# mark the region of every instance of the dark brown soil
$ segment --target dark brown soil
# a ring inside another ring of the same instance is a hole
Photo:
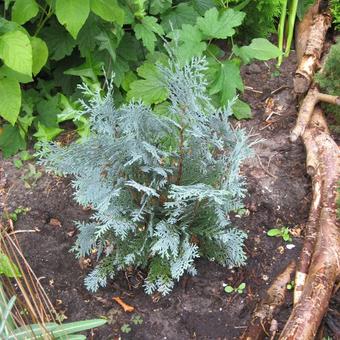
[[[90,214],[73,201],[70,181],[44,174],[31,189],[26,189],[21,177],[24,169],[16,170],[11,160],[0,160],[0,167],[5,171],[7,192],[6,207],[10,211],[21,205],[31,209],[26,215],[22,215],[15,224],[15,230],[39,230],[39,232],[17,234],[24,252],[33,269],[41,280],[57,310],[67,316],[67,321],[106,316],[110,324],[94,331],[93,339],[116,339],[120,336],[125,339],[236,339],[244,330],[255,306],[273,279],[287,264],[291,258],[297,258],[302,239],[298,236],[308,215],[311,185],[305,171],[305,153],[302,143],[291,145],[287,138],[296,118],[295,99],[292,93],[292,75],[296,67],[294,54],[284,62],[279,76],[274,76],[275,63],[256,63],[243,68],[246,89],[242,99],[251,104],[254,119],[238,124],[251,131],[254,139],[263,140],[254,147],[256,155],[242,167],[248,183],[248,195],[244,203],[250,215],[242,217],[233,216],[233,223],[249,233],[247,242],[248,264],[240,269],[228,269],[204,260],[198,261],[198,275],[194,277],[183,277],[169,296],[158,299],[145,294],[142,288],[130,290],[123,272],[108,287],[93,295],[84,288],[83,279],[90,268],[82,268],[70,251],[75,239],[73,221],[87,219]],[[282,238],[270,238],[265,234],[270,228],[289,226],[297,235],[293,240],[294,248],[289,250]],[[143,325],[134,325],[131,321],[132,315],[126,313],[112,300],[112,296],[119,296],[136,308],[136,312],[143,320]],[[247,284],[243,294],[225,294],[223,284],[228,283],[236,286],[242,282]],[[290,300],[284,306],[278,318],[281,328],[289,314]],[[132,329],[127,335],[121,332],[121,325],[129,323]],[[61,221],[61,227],[49,224],[51,218]],[[275,113],[268,119],[269,123],[265,121],[273,110]],[[277,93],[270,95],[277,88]],[[267,110],[272,104],[272,110]]]

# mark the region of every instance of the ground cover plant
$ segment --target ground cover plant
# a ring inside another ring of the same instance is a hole
[[[194,58],[183,66],[170,48],[168,64],[156,66],[161,77],[159,81],[169,94],[169,105],[161,116],[140,101],[115,106],[112,95],[112,86],[108,84],[108,92],[103,98],[100,91],[92,92],[87,86],[83,87],[84,95],[89,97],[88,102],[84,101],[82,114],[90,114],[91,134],[87,140],[64,147],[53,144],[45,145],[40,153],[41,161],[49,170],[75,176],[73,183],[77,201],[84,206],[90,205],[95,211],[92,223],[78,223],[79,235],[74,250],[79,257],[89,255],[95,251],[100,262],[84,281],[89,290],[95,291],[101,286],[106,286],[108,277],[112,278],[118,270],[125,270],[131,266],[147,269],[148,273],[145,282],[145,290],[149,293],[157,291],[165,295],[171,291],[175,282],[186,272],[196,275],[194,260],[202,255],[225,266],[238,266],[245,263],[243,244],[246,234],[230,226],[229,213],[242,207],[242,199],[245,192],[242,178],[239,174],[240,164],[250,153],[249,142],[243,130],[234,130],[228,121],[232,113],[232,102],[222,109],[215,109],[207,93],[207,82],[204,75],[207,65],[205,58]]]
[[[78,107],[79,92],[76,86],[81,80],[94,88],[100,87],[103,81],[103,69],[110,76],[114,72],[115,100],[120,102],[140,97],[146,104],[160,104],[168,98],[164,88],[159,88],[157,80],[159,75],[153,63],[164,58],[163,39],[172,40],[177,35],[182,60],[187,61],[193,56],[209,55],[208,74],[214,79],[209,90],[217,105],[224,105],[238,93],[243,91],[244,87],[240,74],[240,64],[249,62],[253,58],[263,60],[278,56],[280,52],[264,38],[272,29],[272,23],[267,27],[264,23],[252,24],[252,32],[257,27],[264,31],[258,35],[248,34],[247,46],[238,47],[236,43],[242,36],[242,23],[247,24],[252,18],[253,6],[260,17],[272,21],[277,12],[267,15],[271,2],[260,0],[253,2],[198,1],[118,0],[103,1],[99,0],[58,0],[54,1],[36,0],[10,0],[0,3],[0,61],[0,99],[2,104],[0,108],[0,148],[6,158],[25,148],[30,140],[52,140],[66,127],[75,129],[81,138],[89,133],[89,124],[86,116],[78,117],[73,114]],[[234,107],[234,114],[240,118],[250,118],[250,107],[239,100]],[[222,49],[212,42],[217,39],[228,39]],[[225,53],[226,49],[234,51]]]

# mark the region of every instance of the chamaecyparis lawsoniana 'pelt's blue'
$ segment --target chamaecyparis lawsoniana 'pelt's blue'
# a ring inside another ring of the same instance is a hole
[[[245,263],[246,258],[243,248],[245,233],[232,227],[228,217],[229,213],[242,207],[242,199],[245,193],[243,180],[239,173],[240,164],[250,153],[248,138],[243,130],[233,129],[228,120],[232,112],[232,104],[220,110],[213,107],[206,92],[207,84],[204,75],[206,64],[205,58],[196,58],[182,68],[171,60],[167,66],[159,65],[164,82],[168,90],[169,105],[155,111],[138,100],[115,108],[110,87],[108,93],[103,97],[99,91],[93,91],[83,86],[84,94],[89,100],[83,102],[83,114],[88,115],[91,121],[91,135],[85,140],[63,147],[53,144],[46,145],[40,153],[41,161],[50,170],[74,177],[73,183],[76,200],[84,206],[91,206],[95,211],[90,222],[78,222],[79,235],[74,248],[77,256],[87,256],[95,249],[98,255],[98,264],[85,280],[86,287],[93,292],[106,284],[108,278],[113,278],[118,271],[133,266],[146,269],[147,273],[144,285],[147,293],[158,291],[165,295],[170,292],[175,283],[185,272],[196,275],[195,258],[206,257],[225,266],[238,266]]]

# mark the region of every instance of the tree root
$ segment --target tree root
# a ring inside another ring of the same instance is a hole
[[[291,276],[295,269],[295,261],[292,261],[278,277],[277,277],[268,290],[265,297],[256,309],[253,314],[252,320],[246,330],[241,337],[241,340],[255,340],[264,338],[264,337],[270,329],[272,321],[274,314],[284,302],[286,293],[287,292],[286,285],[290,282]]]

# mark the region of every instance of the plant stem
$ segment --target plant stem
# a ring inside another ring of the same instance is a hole
[[[287,11],[287,1],[289,0],[284,0],[284,3],[283,1],[282,6],[280,20],[278,28],[278,48],[280,49],[281,53],[279,57],[278,58],[277,66],[279,67],[280,66],[282,62],[283,53],[283,49],[284,31],[285,22]]]
[[[298,0],[292,0],[290,5],[288,19],[288,25],[287,40],[286,44],[285,57],[288,57],[289,55],[292,41],[294,32],[294,28],[297,10]]]
[[[53,11],[51,7],[49,7],[49,10],[44,18],[39,24],[34,35],[35,36],[37,36],[38,35],[40,31],[43,27],[48,19],[50,18],[53,13]],[[47,12],[45,11],[44,11],[45,13]]]

